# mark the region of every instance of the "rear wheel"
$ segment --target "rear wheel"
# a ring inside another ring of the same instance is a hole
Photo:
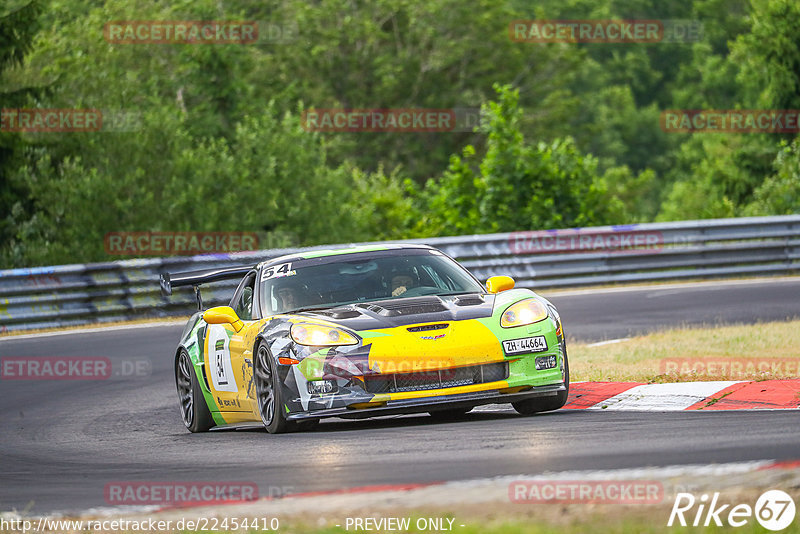
[[[294,425],[287,421],[283,412],[283,403],[279,377],[277,370],[277,366],[267,345],[262,341],[258,346],[256,353],[254,375],[259,411],[264,425],[268,432],[272,434],[284,433],[293,429]]]
[[[194,433],[207,431],[215,425],[207,405],[200,386],[198,377],[188,353],[182,349],[176,359],[175,371],[176,383],[179,400],[179,404],[183,421],[188,430]]]
[[[512,403],[512,405],[517,412],[523,415],[530,415],[536,413],[556,410],[562,408],[566,403],[569,392],[569,366],[565,343],[562,343],[562,350],[564,365],[562,372],[562,376],[565,387],[565,390],[560,392],[554,396],[528,399]]]

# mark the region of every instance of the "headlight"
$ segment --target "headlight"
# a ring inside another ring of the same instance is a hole
[[[501,326],[504,328],[523,326],[537,322],[547,318],[548,314],[546,306],[535,298],[530,298],[518,302],[510,306],[501,316]]]
[[[309,346],[329,346],[350,345],[357,344],[358,340],[355,336],[341,329],[307,323],[297,323],[292,326],[290,331],[292,339],[299,344]]]

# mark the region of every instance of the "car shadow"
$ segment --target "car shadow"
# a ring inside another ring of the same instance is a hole
[[[325,433],[341,433],[398,428],[434,427],[440,426],[465,425],[478,422],[501,421],[512,419],[531,419],[545,417],[563,417],[580,411],[576,410],[561,410],[540,413],[528,416],[517,414],[510,407],[508,411],[486,412],[472,412],[455,419],[445,420],[437,419],[425,413],[397,415],[360,419],[331,418],[322,420],[315,428],[293,432],[289,434],[293,436],[310,435]],[[266,433],[266,429],[262,426],[255,423],[245,426],[219,428],[212,432],[227,432]]]

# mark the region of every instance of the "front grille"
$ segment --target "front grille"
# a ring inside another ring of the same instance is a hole
[[[366,391],[374,394],[432,390],[492,382],[508,378],[508,364],[503,362],[489,364],[411,373],[400,373],[370,376],[365,377]]]
[[[449,323],[441,323],[437,324],[426,325],[406,328],[410,332],[423,332],[437,330],[446,329],[449,325]]]

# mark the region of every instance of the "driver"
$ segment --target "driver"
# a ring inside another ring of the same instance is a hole
[[[298,307],[298,304],[296,292],[294,288],[287,286],[277,288],[275,292],[278,301],[280,310],[284,312]]]
[[[396,273],[392,276],[391,283],[392,296],[396,297],[403,294],[409,289],[415,286],[415,278],[410,271],[401,271]]]

